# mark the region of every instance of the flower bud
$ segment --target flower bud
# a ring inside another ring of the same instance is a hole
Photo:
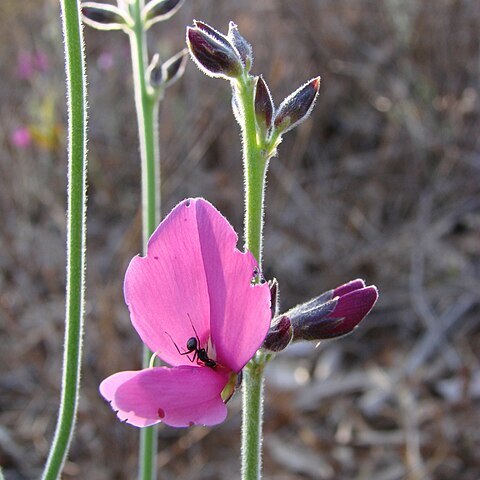
[[[275,127],[279,133],[284,133],[292,129],[306,119],[310,114],[312,110],[320,88],[320,77],[316,77],[306,83],[283,100],[277,111],[275,116],[274,123]]]
[[[85,24],[99,30],[119,30],[124,29],[130,23],[125,13],[117,7],[112,5],[93,2],[83,2],[81,6],[82,17]]]
[[[270,351],[277,352],[284,350],[288,346],[292,339],[293,335],[292,323],[289,317],[285,315],[283,315],[274,319],[265,339],[263,344],[263,348]]]
[[[235,47],[239,54],[245,68],[248,73],[251,68],[253,61],[253,52],[252,47],[239,32],[236,24],[232,20],[229,24],[229,30],[227,38],[230,40],[231,44]]]
[[[162,75],[165,87],[169,87],[174,83],[180,78],[181,78],[185,70],[187,59],[188,52],[187,49],[183,49],[183,50],[179,52],[166,61],[162,66]]]
[[[146,71],[146,76],[148,84],[154,89],[158,89],[162,87],[163,81],[163,77],[162,66],[159,54],[154,54],[150,63]]]
[[[255,111],[257,123],[258,126],[265,135],[272,127],[272,123],[274,111],[274,104],[268,87],[261,74],[257,80],[255,94]]]
[[[185,0],[152,0],[144,7],[142,13],[142,17],[145,23],[145,29],[150,28],[154,24],[158,22],[166,20],[175,14],[182,5]]]
[[[161,90],[171,85],[182,76],[185,69],[187,54],[187,50],[186,48],[172,57],[163,64],[161,64],[159,54],[154,55],[151,62],[146,71],[146,75],[148,83],[153,90]]]
[[[320,340],[340,337],[352,332],[371,310],[378,299],[378,292],[375,286],[365,287],[364,281],[357,279],[327,292],[301,305],[295,307],[285,314],[291,320],[295,340]]]
[[[243,68],[242,62],[238,53],[225,36],[216,31],[211,27],[201,22],[195,22],[195,27],[187,27],[187,43],[191,57],[200,69],[209,76],[229,79],[238,77],[242,74]]]

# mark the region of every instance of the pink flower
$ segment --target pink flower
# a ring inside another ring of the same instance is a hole
[[[28,128],[23,126],[15,129],[11,132],[10,136],[10,140],[13,145],[18,148],[22,149],[26,148],[30,145],[32,141],[32,137],[30,132]]]
[[[100,386],[100,392],[111,404],[120,419],[135,426],[143,427],[162,422],[175,427],[184,427],[196,424],[213,425],[220,423],[226,418],[227,410],[221,394],[261,346],[269,328],[271,317],[269,288],[267,284],[252,286],[252,279],[257,265],[252,253],[241,253],[236,247],[238,237],[228,221],[206,200],[199,198],[182,201],[165,219],[150,238],[146,256],[133,258],[126,272],[124,292],[133,325],[145,344],[171,367],[153,367],[138,371],[119,372],[105,379]]]

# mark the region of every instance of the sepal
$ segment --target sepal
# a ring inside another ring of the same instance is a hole
[[[229,24],[229,30],[227,38],[228,38],[230,42],[236,49],[239,54],[245,68],[248,73],[252,67],[253,59],[253,51],[252,47],[239,32],[236,24],[232,20]]]

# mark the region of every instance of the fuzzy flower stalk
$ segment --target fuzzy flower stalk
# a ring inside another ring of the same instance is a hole
[[[158,108],[166,90],[182,76],[186,64],[187,54],[185,48],[162,64],[159,54],[149,56],[147,44],[147,31],[153,26],[168,19],[178,11],[185,0],[117,0],[117,5],[95,2],[83,2],[82,7],[83,19],[86,24],[96,29],[110,31],[122,31],[128,34],[130,42],[136,112],[139,136],[142,178],[142,215],[143,249],[146,253],[148,239],[160,221],[161,213],[160,178],[160,150],[158,138]],[[141,431],[140,446],[139,478],[143,480],[154,480],[156,476],[156,431],[152,429],[145,429]],[[143,365],[148,366],[150,352],[145,348],[143,354]]]
[[[125,300],[128,306],[132,323],[142,340],[167,366],[153,366],[137,371],[125,371],[114,374],[102,382],[100,390],[121,420],[138,427],[145,427],[161,422],[174,427],[186,427],[194,425],[215,425],[225,420],[227,411],[225,403],[232,395],[242,369],[262,345],[270,325],[270,293],[268,285],[251,283],[258,264],[250,252],[241,253],[236,247],[238,237],[228,221],[207,201],[199,198],[183,201],[169,214],[152,235],[148,243],[146,256],[133,258],[126,272],[124,287]]]
[[[251,46],[240,33],[236,25],[230,21],[228,34],[223,34],[201,21],[194,21],[193,26],[187,28],[187,43],[190,56],[202,72],[209,76],[229,81],[232,91],[232,110],[241,130],[243,154],[245,205],[244,229],[245,249],[251,252],[258,261],[259,269],[254,280],[259,283],[265,280],[261,274],[262,264],[264,204],[267,169],[271,158],[275,156],[284,135],[307,119],[311,113],[318,95],[320,86],[320,77],[312,78],[295,90],[276,107],[265,79],[260,75],[252,75],[253,51]],[[376,287],[366,287],[357,281],[326,293],[319,299],[308,302],[304,308],[300,306],[284,315],[278,315],[278,283],[270,282],[273,320],[262,350],[253,357],[244,369],[242,443],[242,479],[255,480],[261,477],[261,454],[263,407],[263,373],[266,362],[278,352],[286,348],[292,339],[316,340],[343,335],[355,327],[373,306],[377,297]]]

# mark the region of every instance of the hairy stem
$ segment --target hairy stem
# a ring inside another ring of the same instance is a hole
[[[61,401],[56,430],[43,475],[43,480],[53,480],[59,478],[68,452],[75,424],[80,384],[80,378],[85,290],[86,216],[87,165],[86,150],[86,87],[83,33],[80,18],[80,2],[73,0],[61,0],[62,21],[65,51],[68,107],[68,196],[67,219],[67,273],[65,334]]]
[[[155,96],[149,93],[145,73],[147,66],[148,58],[146,38],[141,12],[144,4],[144,0],[135,0],[131,7],[131,11],[134,22],[134,26],[130,34],[130,39],[137,119],[139,131],[142,183],[142,201],[143,251],[146,255],[148,239],[160,221],[160,174],[158,128],[158,101]],[[157,426],[144,428],[140,431],[139,476],[140,480],[156,480]],[[151,353],[148,348],[144,346],[143,353],[143,367],[148,369]]]
[[[268,158],[257,138],[257,134],[254,104],[255,80],[246,73],[234,86],[242,119],[243,160],[245,188],[245,249],[253,253],[261,271],[262,265],[262,252],[265,180],[268,164]],[[255,358],[251,360],[244,370],[243,396],[242,439],[242,480],[258,480],[261,476],[261,457],[263,406],[263,373],[265,361],[260,353]]]

